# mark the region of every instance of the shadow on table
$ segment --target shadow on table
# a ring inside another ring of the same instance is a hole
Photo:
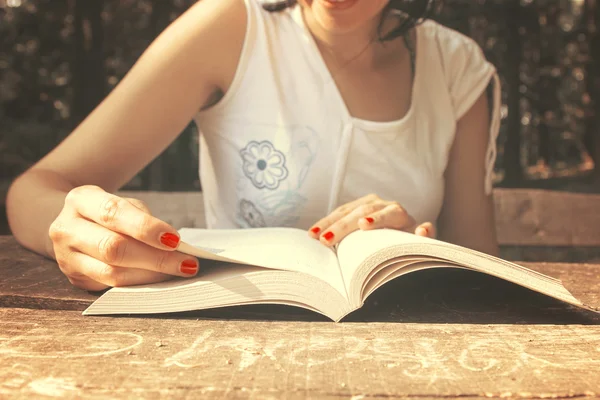
[[[380,288],[369,297],[363,307],[346,317],[342,322],[434,323],[483,324],[572,324],[595,325],[600,323],[600,315],[574,307],[522,287],[490,276],[465,270],[453,269],[451,270],[428,270],[416,272],[391,282]],[[185,318],[289,321],[330,321],[327,318],[307,310],[284,306],[262,305],[252,305],[166,315],[158,318]]]

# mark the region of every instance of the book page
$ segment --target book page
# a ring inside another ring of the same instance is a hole
[[[113,288],[106,292],[84,311],[83,315],[150,314],[167,313],[256,304],[277,304],[304,308],[324,315],[336,321],[351,311],[346,298],[329,284],[320,279],[301,273],[244,265],[204,260],[202,273],[195,277],[187,279],[180,278],[164,282],[152,284]]]
[[[355,231],[342,240],[337,250],[340,267],[345,282],[349,285],[352,281],[366,279],[367,276],[356,276],[361,265],[369,258],[381,251],[389,247],[405,243],[422,243],[428,239],[397,230],[378,229],[370,231]],[[382,258],[382,262],[387,261]]]
[[[199,252],[183,251],[200,257],[268,268],[303,273],[317,278],[329,284],[346,297],[346,290],[341,276],[336,253],[331,249],[326,247],[316,240],[309,237],[306,231],[292,228],[266,228],[222,230],[218,229],[198,229],[184,228],[179,231],[182,241],[200,250]]]
[[[395,230],[380,229],[371,231],[357,231],[345,238],[338,247],[338,258],[351,303],[355,306],[357,302],[364,300],[360,298],[360,290],[366,284],[370,273],[381,265],[395,258],[401,259],[408,257],[427,257],[433,264],[428,267],[445,267],[450,266],[470,269],[503,279],[579,307],[583,306],[558,280],[514,263],[460,246]],[[384,279],[380,284],[386,283],[390,279]],[[392,274],[388,278],[396,276]]]

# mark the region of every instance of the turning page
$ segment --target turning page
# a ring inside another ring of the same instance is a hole
[[[283,228],[270,228],[247,230],[220,230],[184,229],[180,230],[184,253],[207,258],[201,260],[199,276],[187,279],[177,279],[162,283],[129,287],[113,288],[105,293],[85,311],[83,315],[120,314],[139,314],[173,312],[250,304],[281,304],[305,308],[323,314],[334,320],[338,320],[350,311],[346,293],[335,252],[310,237],[302,230]]]
[[[178,250],[188,254],[223,261],[301,273],[315,277],[329,284],[346,298],[346,289],[341,276],[336,254],[332,249],[328,248],[316,240],[309,237],[306,231],[292,228],[267,228],[220,230],[213,230],[184,228],[179,231],[182,241],[190,245],[192,249],[186,248]],[[194,252],[193,248],[200,249],[202,253]],[[214,257],[206,257],[205,252]]]

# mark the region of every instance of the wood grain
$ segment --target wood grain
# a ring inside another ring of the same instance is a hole
[[[0,324],[0,398],[154,398],[159,397],[295,399],[440,398],[600,398],[600,314],[578,309],[509,283],[485,275],[466,271],[422,271],[397,280],[376,291],[362,308],[337,325],[305,310],[279,306],[249,306],[139,318],[83,317],[80,312],[98,296],[73,288],[54,262],[23,249],[11,236],[0,238]],[[517,253],[537,248],[575,252],[578,247],[593,251],[599,246],[597,200],[594,196],[527,191],[497,191],[496,208],[500,241]],[[600,307],[600,264],[522,263],[528,267],[557,278],[579,299],[593,307]],[[203,226],[202,200],[200,194],[129,193],[148,202],[156,214],[176,226]]]
[[[0,288],[0,306],[7,307],[18,307],[52,309],[83,310],[97,297],[72,286],[59,269],[55,261],[43,257],[24,248],[11,236],[0,236]]]
[[[495,202],[496,224],[499,242],[504,245],[535,246],[585,246],[596,247],[600,246],[600,194],[584,194],[525,189],[495,189],[494,194]]]
[[[600,395],[600,325],[495,325],[375,323],[338,324],[323,322],[218,321],[187,319],[88,318],[71,311],[49,311],[0,308],[0,397],[21,398],[41,397],[80,398],[150,398],[165,397],[215,399],[219,398],[268,399],[463,398],[591,398]]]

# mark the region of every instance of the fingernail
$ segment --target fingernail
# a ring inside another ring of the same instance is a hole
[[[198,269],[197,260],[193,260],[189,259],[191,260],[186,260],[181,263],[180,268],[181,273],[189,275],[194,275],[197,273]]]
[[[363,218],[368,222],[366,223],[372,224],[374,223],[374,219],[371,217],[365,217],[367,218]]]
[[[161,243],[166,246],[173,249],[177,248],[179,243],[180,239],[177,235],[170,233],[165,233],[161,235],[160,240]]]
[[[313,234],[317,234],[322,230],[319,227],[315,227],[311,229],[311,231]]]
[[[335,236],[333,232],[325,232],[327,233],[323,234],[323,238],[327,241],[331,241],[334,237]]]

